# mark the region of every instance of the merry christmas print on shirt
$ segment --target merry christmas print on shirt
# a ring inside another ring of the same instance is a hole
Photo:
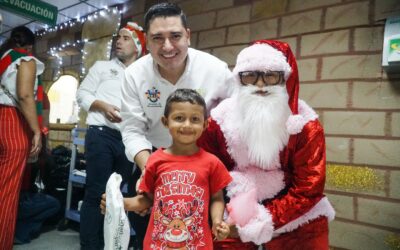
[[[205,245],[203,240],[204,236],[203,220],[204,206],[203,197],[204,189],[194,184],[196,174],[192,172],[176,170],[161,174],[162,184],[155,189],[154,222],[154,228],[152,234],[152,240],[162,242],[160,249],[183,249],[194,250]],[[152,244],[151,249],[157,249],[156,245],[161,244]]]

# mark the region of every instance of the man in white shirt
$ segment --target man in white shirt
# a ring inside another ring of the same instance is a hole
[[[165,102],[170,93],[179,88],[189,88],[197,90],[205,99],[208,111],[223,99],[229,97],[231,93],[228,83],[231,79],[232,75],[226,63],[209,54],[190,48],[190,31],[186,26],[186,18],[182,11],[177,5],[169,3],[162,3],[152,6],[145,15],[146,44],[150,54],[143,57],[127,68],[125,72],[126,79],[122,87],[122,109],[121,114],[123,118],[121,129],[128,159],[135,162],[142,171],[153,147],[166,147],[170,145],[171,139],[166,128],[164,128],[160,120],[163,114]]]
[[[162,125],[161,120],[166,100],[170,93],[179,88],[188,88],[197,90],[205,99],[208,111],[222,100],[230,96],[231,92],[229,87],[232,75],[226,63],[207,53],[190,48],[190,31],[187,27],[185,14],[176,4],[168,3],[161,3],[151,6],[145,15],[146,44],[150,54],[141,58],[127,68],[125,72],[126,79],[122,87],[122,107],[121,115],[123,119],[121,127],[126,154],[129,160],[134,161],[139,168],[135,174],[139,177],[144,171],[145,165],[151,153],[153,148],[168,147],[171,143],[171,138],[166,128]],[[145,233],[136,228],[140,219],[138,216],[135,225],[139,246]]]
[[[120,115],[121,99],[121,84],[124,80],[124,70],[138,58],[145,53],[145,43],[144,34],[141,29],[136,23],[128,22],[128,24],[119,31],[115,51],[116,58],[108,61],[97,61],[91,68],[88,74],[80,86],[77,93],[77,100],[81,108],[85,109],[88,113],[87,119],[88,129],[85,140],[86,174],[87,172],[85,194],[80,213],[80,233],[81,249],[104,249],[103,230],[104,216],[101,214],[99,206],[101,196],[105,191],[106,184],[109,177],[113,172],[117,172],[121,174],[125,183],[131,175],[133,170],[133,164],[126,158],[125,151],[120,130],[120,124],[122,120]]]

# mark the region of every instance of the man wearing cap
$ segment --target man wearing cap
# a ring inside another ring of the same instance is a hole
[[[104,249],[103,230],[103,225],[104,217],[101,213],[99,207],[101,196],[105,191],[106,184],[109,177],[113,172],[117,172],[122,175],[124,184],[128,179],[133,171],[133,164],[129,161],[125,155],[125,149],[120,131],[120,124],[122,120],[120,115],[121,101],[121,84],[124,80],[124,70],[146,52],[145,45],[144,35],[141,28],[136,23],[128,22],[128,24],[119,31],[115,48],[115,58],[108,61],[97,61],[91,68],[77,91],[77,100],[80,107],[87,111],[88,115],[86,121],[88,128],[85,139],[86,173],[87,173],[85,194],[80,213],[80,237],[81,249]]]

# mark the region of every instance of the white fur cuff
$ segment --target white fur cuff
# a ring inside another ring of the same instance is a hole
[[[286,126],[289,133],[290,134],[292,135],[300,133],[302,130],[307,121],[300,115],[290,115],[286,123]]]
[[[253,242],[258,245],[265,243],[271,240],[274,228],[273,226],[272,217],[268,210],[262,205],[257,204],[258,214],[253,218],[243,227],[236,225],[240,237],[243,242]]]
[[[228,197],[232,198],[239,194],[247,192],[256,187],[255,186],[254,184],[244,173],[236,171],[231,171],[230,174],[233,180],[232,181],[227,187],[227,193]]]

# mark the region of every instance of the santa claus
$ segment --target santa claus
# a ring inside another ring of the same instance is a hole
[[[317,119],[318,115],[305,102],[298,99],[299,83],[297,64],[288,44],[282,42],[269,40],[259,40],[240,52],[234,69],[236,92],[232,97],[223,101],[212,111],[209,126],[199,141],[199,145],[218,156],[230,171],[233,179],[226,192],[231,202],[227,205],[229,213],[228,220],[234,223],[237,238],[233,237],[215,243],[214,249],[257,249],[257,245],[262,245],[269,250],[278,249],[328,249],[328,221],[334,219],[334,210],[323,193],[325,181],[325,145],[323,129]]]

